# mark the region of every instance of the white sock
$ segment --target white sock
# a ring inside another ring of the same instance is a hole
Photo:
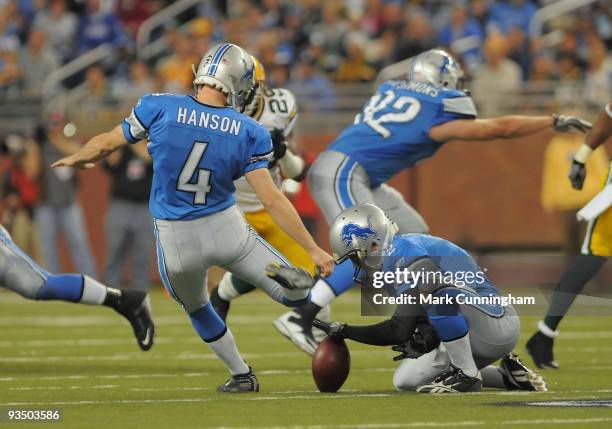
[[[223,336],[215,341],[207,343],[215,353],[222,361],[232,375],[248,373],[249,372],[249,368],[239,354],[233,335],[228,328]]]
[[[478,370],[473,358],[469,337],[469,331],[464,337],[448,342],[443,342],[449,355],[450,360],[453,365],[463,371],[468,377],[476,377],[478,373]]]
[[[239,296],[240,294],[236,289],[231,281],[232,275],[230,272],[225,272],[219,284],[218,289],[219,296],[226,301],[230,301]]]
[[[558,331],[553,330],[544,323],[544,321],[539,321],[538,323],[538,327],[539,331],[543,333],[546,336],[550,338],[554,338],[558,336],[559,335]]]
[[[336,296],[331,287],[323,280],[319,278],[315,283],[311,291],[311,302],[323,308],[328,305],[335,300]]]
[[[504,381],[502,374],[499,370],[499,367],[491,365],[488,366],[480,370],[482,376],[483,386],[493,388],[508,389]]]
[[[104,302],[107,294],[107,287],[97,281],[86,275],[82,275],[84,279],[82,296],[80,302],[85,304],[100,305]]]

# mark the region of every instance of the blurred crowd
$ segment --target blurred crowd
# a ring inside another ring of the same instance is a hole
[[[383,68],[433,47],[444,46],[462,62],[481,116],[498,115],[505,96],[526,86],[552,91],[561,102],[580,98],[597,109],[607,102],[612,91],[612,3],[597,1],[540,25],[531,21],[537,10],[554,2],[550,0],[214,0],[200,3],[156,27],[147,40],[161,47],[145,53],[137,48],[137,33],[143,21],[174,2],[166,0],[0,0],[0,100],[64,96],[81,115],[98,115],[105,100],[113,100],[113,114],[127,111],[142,94],[153,92],[192,92],[192,66],[213,43],[226,40],[240,44],[259,57],[267,71],[269,85],[287,87],[295,93],[303,111],[312,106],[321,111],[340,107],[336,83],[370,83]],[[53,271],[58,271],[57,236],[63,234],[78,271],[92,275],[94,270],[82,213],[76,198],[79,185],[73,171],[64,169],[50,170],[47,166],[61,156],[74,152],[79,145],[72,138],[65,119],[56,112],[46,112],[37,131],[28,135],[0,135],[5,156],[1,156],[2,223],[16,233],[16,242]],[[140,288],[146,288],[151,259],[138,257],[151,254],[150,218],[146,211],[151,163],[145,151],[132,148],[122,151],[104,165],[112,181],[111,207],[107,215],[107,251],[106,280],[112,287],[120,284],[121,264],[129,258]],[[53,86],[44,86],[53,71],[103,44],[112,47],[109,56]],[[301,214],[316,217],[308,211],[312,204],[307,203]]]
[[[464,65],[476,95],[514,90],[526,81],[537,82],[559,81],[569,83],[585,81],[588,85],[584,95],[589,103],[600,106],[611,91],[612,61],[607,53],[612,41],[612,7],[609,2],[598,1],[540,25],[529,25],[537,9],[554,2],[550,0],[468,0],[446,1],[401,0],[213,0],[203,3],[168,21],[151,33],[151,40],[160,39],[164,49],[137,60],[136,35],[142,22],[172,2],[159,0],[0,0],[0,91],[8,96],[25,93],[39,95],[49,74],[61,65],[98,46],[109,43],[115,53],[86,72],[69,79],[59,88],[79,86],[81,98],[115,96],[125,99],[128,104],[143,93],[151,91],[184,92],[191,90],[191,64],[197,64],[202,54],[212,43],[223,40],[233,41],[256,53],[266,67],[272,85],[289,87],[304,97],[317,100],[321,109],[333,107],[334,83],[370,82],[381,68],[436,46],[442,46],[455,53]],[[484,113],[491,113],[488,104],[495,105],[494,101],[480,99]]]

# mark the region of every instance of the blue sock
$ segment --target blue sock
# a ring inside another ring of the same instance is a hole
[[[208,343],[216,341],[224,335],[227,330],[226,325],[213,308],[210,302],[201,308],[189,314],[192,324],[202,340]]]
[[[426,309],[429,321],[442,341],[447,342],[455,340],[463,337],[469,332],[469,326],[465,317],[461,314],[458,306],[454,303],[448,303],[444,304],[435,304]],[[436,296],[454,296],[453,291],[443,292]]]
[[[71,302],[80,302],[83,293],[84,283],[83,275],[78,274],[62,274],[58,275],[52,275],[48,276],[46,281],[37,292],[36,300],[61,300]]]
[[[334,266],[334,270],[331,276],[323,279],[330,287],[334,292],[336,296],[338,296],[350,289],[354,284],[354,277],[355,269],[351,261],[347,260],[340,264]]]

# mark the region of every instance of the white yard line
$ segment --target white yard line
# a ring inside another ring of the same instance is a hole
[[[48,390],[68,390],[89,389],[110,389],[115,388],[120,386],[116,385],[105,385],[83,386],[76,386],[46,386],[24,387],[10,387],[9,390],[16,391],[25,391]]]
[[[429,421],[413,422],[389,423],[340,424],[326,425],[303,425],[281,426],[220,426],[213,429],[394,429],[428,427],[436,428],[441,427],[456,427],[471,426],[496,425],[507,425],[511,426],[515,425],[528,426],[547,424],[569,424],[602,423],[612,421],[612,418],[585,418],[583,419],[559,419],[525,420],[516,420],[495,422],[487,421],[453,421],[435,422]]]

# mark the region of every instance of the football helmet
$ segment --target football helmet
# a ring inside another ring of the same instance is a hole
[[[263,65],[255,56],[251,56],[254,63],[255,71],[255,77],[256,87],[255,92],[253,98],[246,108],[244,113],[250,116],[254,116],[260,109],[260,103],[262,100],[263,92],[265,89],[266,74],[265,69]]]
[[[399,230],[397,225],[387,216],[385,212],[373,204],[366,203],[356,205],[341,212],[334,220],[330,228],[329,238],[335,263],[342,263],[349,258],[357,268],[362,268],[366,270],[377,270],[382,269],[383,257],[391,242]]]
[[[255,66],[252,58],[245,50],[238,46],[230,43],[222,43],[214,46],[205,53],[198,67],[194,71],[195,77],[193,83],[196,88],[201,85],[213,87],[223,92],[227,96],[226,103],[242,113],[251,101],[255,92]]]
[[[436,48],[424,52],[416,56],[410,63],[407,80],[411,81],[427,83],[437,88],[445,88],[459,90],[463,90],[463,83],[464,73],[461,67],[454,57],[444,50],[440,48]]]

